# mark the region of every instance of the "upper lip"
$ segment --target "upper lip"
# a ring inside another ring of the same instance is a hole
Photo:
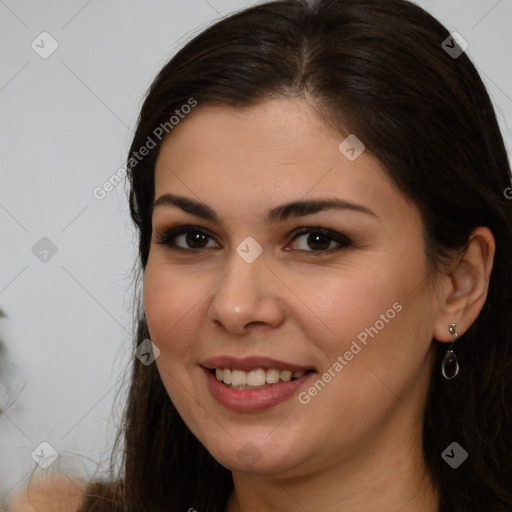
[[[208,369],[223,369],[227,368],[248,371],[254,370],[262,368],[267,369],[275,368],[280,370],[301,371],[314,370],[311,366],[307,366],[299,365],[262,356],[255,356],[240,358],[227,355],[222,355],[208,359],[201,363],[202,366]]]

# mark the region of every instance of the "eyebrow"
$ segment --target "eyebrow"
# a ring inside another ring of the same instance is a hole
[[[268,222],[274,224],[284,221],[290,218],[296,218],[305,216],[332,209],[353,211],[373,216],[378,218],[378,215],[370,209],[362,205],[345,200],[333,197],[322,197],[313,199],[292,201],[273,208],[268,213]],[[216,212],[206,204],[184,196],[167,193],[160,196],[154,203],[153,207],[168,206],[172,206],[177,207],[188,213],[195,215],[204,219],[220,223],[220,219]]]

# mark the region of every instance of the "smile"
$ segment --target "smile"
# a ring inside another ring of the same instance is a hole
[[[273,368],[267,369],[261,368],[248,371],[226,368],[217,368],[211,371],[215,373],[217,379],[233,389],[262,389],[281,382],[287,382],[302,378],[307,371],[302,370],[298,371],[284,370]]]

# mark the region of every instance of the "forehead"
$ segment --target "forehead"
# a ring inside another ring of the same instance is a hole
[[[367,203],[393,203],[397,207],[397,196],[403,196],[391,183],[382,164],[365,150],[356,160],[349,160],[339,147],[345,138],[326,126],[310,105],[300,99],[274,99],[252,107],[236,108],[225,106],[199,106],[175,128],[162,144],[155,168],[155,196],[170,192],[194,195],[205,201],[219,197],[221,201],[219,208],[228,204],[245,209],[250,205],[267,209],[268,205],[314,195],[331,195]]]

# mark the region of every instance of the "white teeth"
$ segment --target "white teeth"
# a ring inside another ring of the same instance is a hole
[[[287,370],[283,370],[285,371],[281,371],[280,375],[280,379],[286,382],[291,380],[292,374],[292,372]]]
[[[240,389],[258,389],[266,387],[269,385],[278,383],[280,381],[288,382],[294,379],[302,378],[307,373],[303,370],[294,372],[287,370],[281,370],[274,368],[266,370],[262,368],[246,372],[242,370],[233,370],[228,368],[224,369],[218,368],[215,371],[216,378],[233,388]]]
[[[247,383],[247,372],[240,370],[233,370],[232,373],[232,380],[231,385],[234,387],[241,386],[245,386]]]
[[[267,375],[266,382],[269,384],[273,384],[279,382],[280,376],[280,371],[277,369],[270,369],[267,371]]]
[[[256,369],[258,370],[249,371],[247,374],[247,385],[252,386],[261,386],[265,384],[266,382],[266,374],[265,370],[261,369]]]

